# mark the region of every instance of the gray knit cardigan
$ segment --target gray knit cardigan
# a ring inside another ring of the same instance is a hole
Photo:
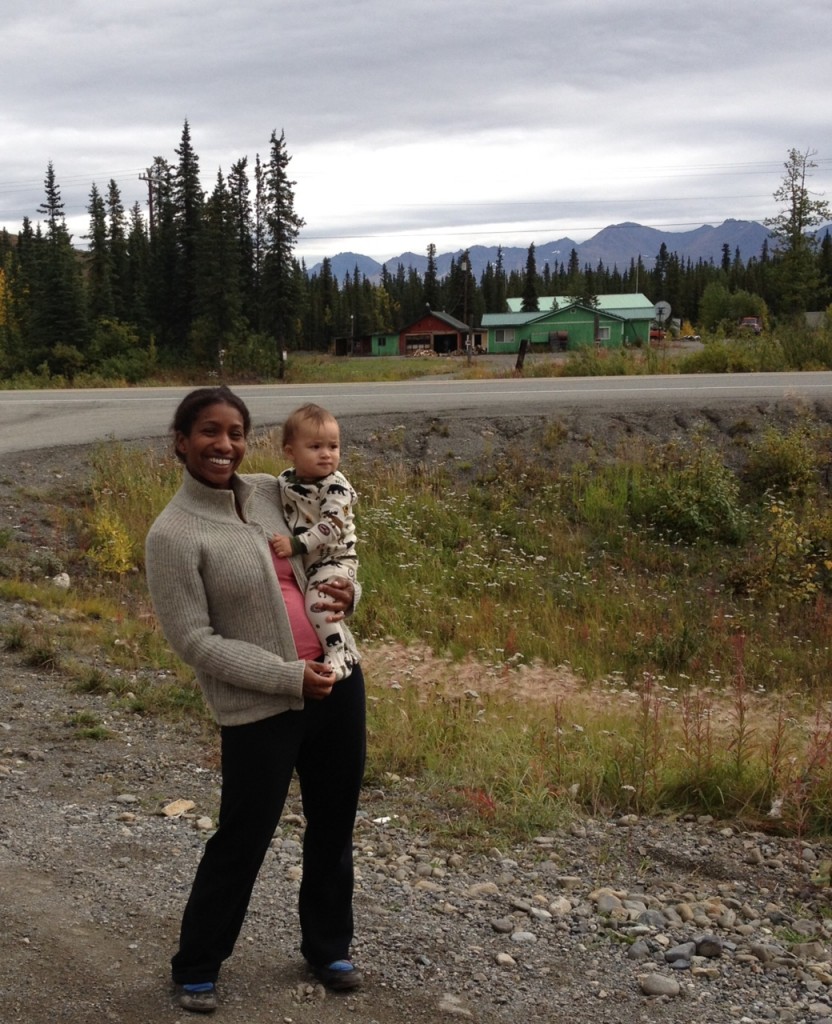
[[[264,474],[234,476],[231,489],[215,489],[202,484],[185,470],[181,487],[152,525],[146,540],[146,568],[148,585],[155,612],[171,648],[194,670],[208,706],[220,726],[254,722],[287,710],[303,708],[302,686],[304,662],[299,660],[269,547],[269,539],[275,532],[289,534],[281,510],[277,478]],[[306,582],[300,557],[292,557],[291,564],[302,591]],[[351,634],[344,628],[347,647],[355,661],[359,657]],[[244,517],[237,516],[235,495]],[[356,583],[356,603],[361,589]]]

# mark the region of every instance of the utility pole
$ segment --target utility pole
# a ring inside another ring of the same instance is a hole
[[[472,341],[470,335],[470,329],[468,323],[468,281],[469,261],[465,255],[460,262],[460,269],[463,274],[463,319],[466,331],[465,336],[465,346],[467,358],[467,363],[471,365],[472,347]]]

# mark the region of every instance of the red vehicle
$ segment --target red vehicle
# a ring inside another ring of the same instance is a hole
[[[761,317],[753,316],[747,316],[749,317],[744,317],[740,320],[739,327],[742,330],[752,330],[755,335],[761,334],[763,327]]]

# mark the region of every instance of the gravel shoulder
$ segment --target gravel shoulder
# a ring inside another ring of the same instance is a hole
[[[355,1020],[388,1024],[446,1020],[564,1022],[579,1018],[587,1024],[617,1024],[622,1021],[832,1022],[832,926],[828,923],[830,842],[805,842],[750,832],[733,822],[655,819],[585,820],[516,848],[485,852],[442,848],[412,826],[407,810],[422,797],[411,782],[393,779],[364,793],[357,831],[356,957],[368,977],[364,991],[337,997],[312,984],[298,955],[295,911],[303,820],[296,794],[290,801],[262,872],[238,949],[223,971],[219,1020],[244,1023],[325,1024]],[[218,804],[216,753],[196,728],[129,715],[104,697],[73,692],[59,674],[27,668],[11,651],[0,653],[0,999],[3,1021],[32,1024],[193,1020],[171,1001],[167,972],[182,905]],[[389,438],[404,424],[398,458],[466,465],[519,450],[544,427],[540,419],[409,421],[392,416],[343,423],[348,445],[371,459],[390,457]],[[60,560],[61,542],[43,511],[46,493],[81,478],[89,454],[80,449],[56,449],[0,460],[0,529],[12,529],[53,565]],[[787,421],[796,411],[786,407],[711,410],[681,424],[676,418],[578,416],[564,421],[559,457],[612,454],[623,436],[632,440],[706,428],[733,444],[731,424]],[[49,615],[15,603],[0,603],[0,628],[48,621]],[[90,711],[108,728],[109,739],[81,739],[71,720]],[[390,670],[401,652],[383,648],[367,653],[368,668],[379,674]],[[419,652],[417,683],[444,669]],[[194,805],[180,814],[161,813],[177,799]]]

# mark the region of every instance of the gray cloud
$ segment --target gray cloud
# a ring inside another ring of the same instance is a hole
[[[625,219],[678,224],[767,215],[788,148],[817,148],[819,166],[812,185],[825,192],[832,180],[832,154],[823,148],[830,137],[831,27],[826,0],[809,0],[796,8],[766,0],[644,2],[500,0],[414,0],[406,6],[375,0],[272,1],[117,0],[105,6],[94,0],[31,0],[4,18],[3,104],[0,113],[0,223],[16,230],[23,216],[36,217],[47,162],[52,159],[69,215],[82,225],[90,186],[116,178],[128,203],[145,199],[138,173],[158,154],[173,160],[185,117],[189,120],[206,188],[241,155],[266,154],[271,129],[285,129],[301,212],[308,224],[304,252],[332,253],[346,240],[375,255],[423,246],[444,230],[463,244],[502,241],[507,227],[575,234]]]

